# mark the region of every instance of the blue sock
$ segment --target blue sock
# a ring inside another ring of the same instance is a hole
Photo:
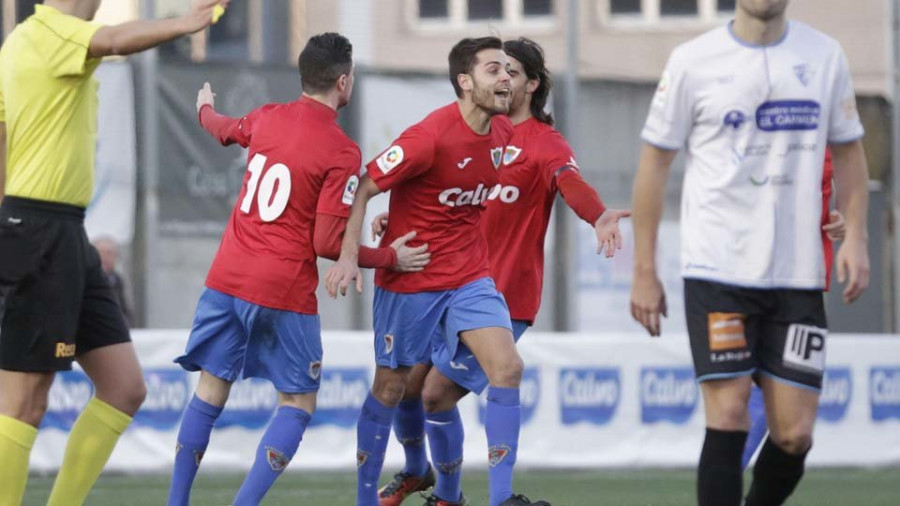
[[[358,444],[357,457],[358,474],[357,491],[357,506],[378,506],[377,490],[391,428],[395,408],[382,405],[370,392],[365,401],[360,414],[357,429],[357,440]]]
[[[424,476],[428,470],[428,462],[425,447],[425,417],[421,398],[400,402],[394,414],[393,426],[396,437],[403,447],[405,454],[405,465],[403,472],[412,476]]]
[[[489,449],[489,488],[490,506],[497,506],[513,494],[513,471],[517,456],[517,450],[521,418],[520,393],[519,388],[506,388],[490,386],[487,393],[487,399],[485,427]]]
[[[311,417],[307,411],[292,406],[282,405],[277,410],[258,446],[254,463],[249,473],[245,479],[234,501],[233,506],[258,505],[273,484],[290,462],[295,454]]]
[[[748,404],[748,410],[750,418],[750,427],[741,459],[741,470],[746,469],[752,457],[765,438],[768,431],[767,426],[766,414],[764,401],[761,388],[754,386],[751,391],[751,395]]]
[[[458,501],[461,496],[461,471],[463,459],[464,428],[458,410],[455,406],[452,410],[439,413],[430,413],[426,415],[426,430],[433,460],[437,475],[437,480],[434,490],[434,495],[446,501]]]
[[[175,460],[168,502],[168,506],[187,506],[190,501],[190,491],[202,458],[208,446],[211,432],[216,421],[223,409],[200,400],[195,394],[185,410],[178,433]]]

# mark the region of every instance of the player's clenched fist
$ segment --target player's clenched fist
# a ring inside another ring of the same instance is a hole
[[[328,294],[333,298],[337,298],[338,290],[342,296],[346,296],[347,289],[352,281],[356,279],[356,288],[358,293],[362,293],[363,286],[362,281],[362,277],[356,261],[352,261],[341,255],[337,262],[327,271],[325,278],[325,284]]]

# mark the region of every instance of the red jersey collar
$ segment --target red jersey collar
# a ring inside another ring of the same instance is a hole
[[[307,107],[316,114],[321,116],[322,118],[334,121],[338,118],[338,112],[330,107],[306,95],[302,95],[297,102]]]

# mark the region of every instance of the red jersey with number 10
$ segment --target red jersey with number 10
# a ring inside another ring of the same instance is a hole
[[[501,190],[489,203],[483,227],[488,240],[492,275],[499,289],[506,299],[512,319],[533,322],[540,306],[542,289],[544,264],[544,241],[557,189],[556,176],[561,169],[577,169],[573,151],[562,135],[551,126],[531,118],[515,126],[514,134],[505,151],[499,171]]]
[[[205,286],[265,307],[317,315],[316,289],[318,282],[318,273],[313,242],[316,213],[326,214],[347,218],[356,192],[361,156],[358,146],[346,136],[336,122],[337,111],[306,96],[292,103],[262,106],[241,119],[239,127],[221,141],[225,144],[237,143],[249,149],[248,166],[241,191],[207,278]]]
[[[391,190],[388,225],[381,244],[386,244],[411,231],[417,231],[417,237],[408,244],[415,247],[427,242],[431,257],[429,265],[422,272],[406,273],[378,269],[375,281],[377,286],[394,292],[409,293],[455,289],[475,280],[490,275],[487,245],[480,227],[483,210],[489,194],[498,183],[498,171],[504,149],[512,133],[512,124],[507,116],[493,116],[489,134],[480,135],[472,130],[462,116],[458,104],[454,102],[435,111],[419,123],[409,128],[385,151],[367,165],[368,174],[382,191]]]

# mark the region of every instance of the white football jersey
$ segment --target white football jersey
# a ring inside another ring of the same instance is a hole
[[[783,39],[769,46],[752,46],[738,39],[727,25],[706,33],[674,49],[655,94],[642,135],[645,142],[669,150],[685,149],[687,163],[682,198],[682,276],[747,287],[813,289],[825,288],[825,272],[821,234],[823,162],[827,143],[848,143],[863,136],[847,61],[838,42],[802,23],[790,21]]]

